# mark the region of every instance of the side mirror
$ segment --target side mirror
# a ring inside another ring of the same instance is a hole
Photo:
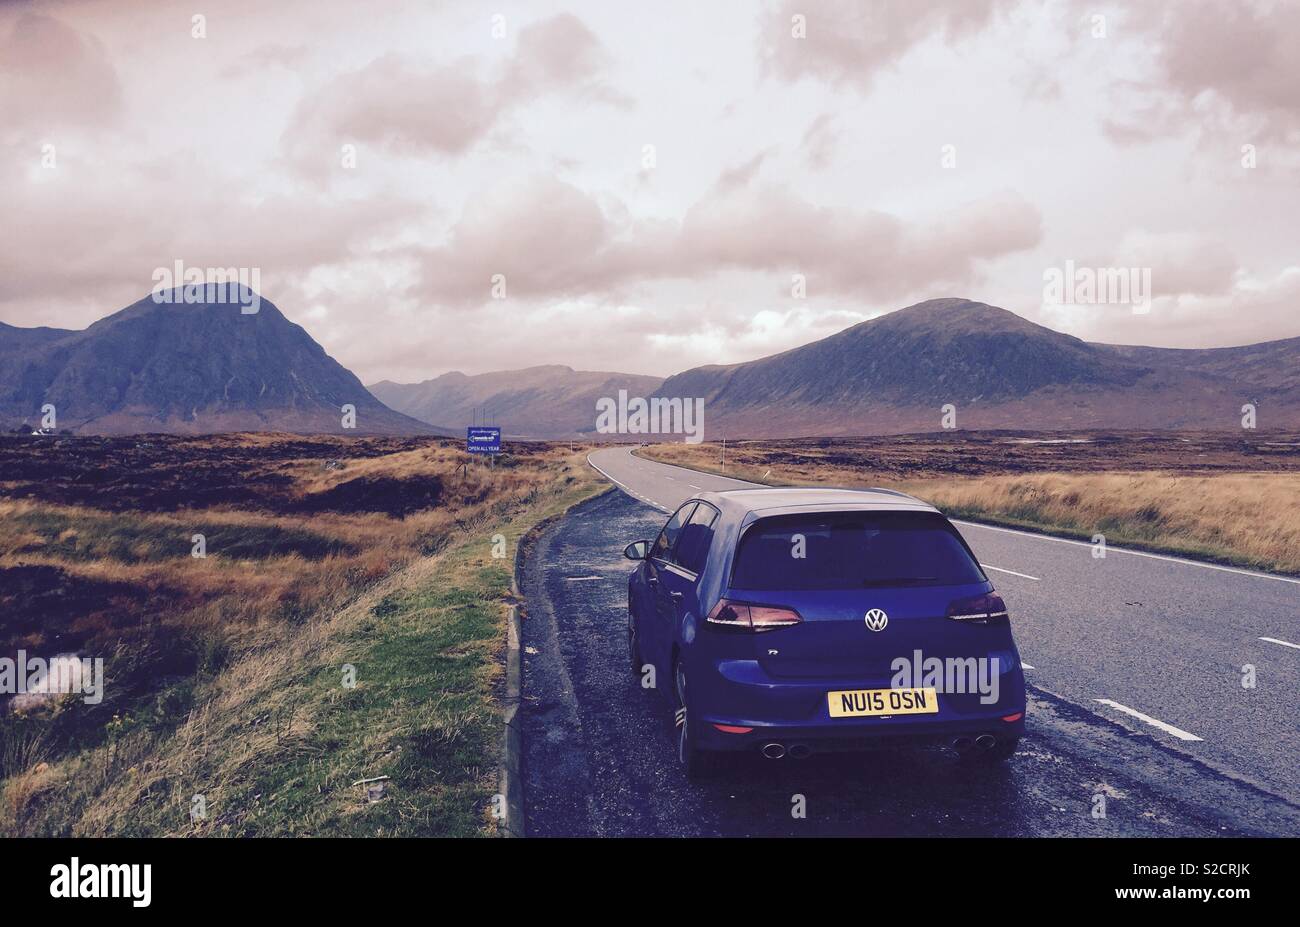
[[[649,547],[649,541],[642,540],[631,543],[624,550],[624,556],[630,560],[642,560],[646,559]]]

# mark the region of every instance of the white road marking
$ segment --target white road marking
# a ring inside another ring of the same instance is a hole
[[[699,490],[702,488],[701,487],[694,484],[689,484],[688,482],[688,486],[693,489]]]
[[[1263,573],[1181,558],[1115,547],[1108,544],[1106,549],[1108,553],[1114,552],[1226,572],[1245,576],[1280,581],[1300,585],[1300,579]],[[1032,538],[1091,548],[1093,545],[1087,542],[1037,533],[959,520],[952,520],[955,524],[1019,535]]]
[[[1202,738],[1192,734],[1109,699],[1094,699],[1094,701],[1136,718],[1184,741],[1202,741]]]
[[[639,499],[664,512],[669,512],[668,508],[642,495],[634,490],[628,485],[617,479],[597,465],[591,459],[591,454],[587,458],[587,463],[599,472],[603,476],[632,496]]]
[[[1300,649],[1300,644],[1291,643],[1286,641],[1269,637],[1258,637],[1259,640],[1277,644],[1287,647],[1296,649]]]
[[[628,486],[613,477],[601,468],[593,463],[589,455],[587,459],[588,464],[616,485],[632,496],[644,499]],[[667,513],[668,509],[652,501],[645,499],[648,502],[654,507]]]
[[[581,581],[599,581],[604,578],[596,575],[587,576],[565,577],[566,581],[576,582]]]
[[[1035,581],[1040,581],[1039,577],[1036,577],[1014,571],[996,567],[981,563],[980,566],[985,569],[1009,574]]]

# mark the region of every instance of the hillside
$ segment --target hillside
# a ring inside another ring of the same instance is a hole
[[[274,431],[328,433],[429,434],[443,431],[389,409],[366,390],[356,376],[328,355],[302,327],[288,320],[272,302],[263,299],[258,313],[244,315],[237,304],[161,304],[148,297],[79,331],[0,326],[0,426],[9,431],[24,423],[39,424],[43,404],[55,405],[58,429],[90,434],[161,432],[192,434],[237,431]],[[343,405],[356,407],[356,429],[343,428]]]

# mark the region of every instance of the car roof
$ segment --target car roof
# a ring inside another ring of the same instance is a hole
[[[779,514],[832,510],[847,510],[860,511],[885,510],[938,511],[933,506],[905,493],[881,488],[855,489],[819,487],[763,487],[751,489],[744,489],[699,493],[695,498],[708,502],[730,516],[742,516],[753,515],[757,517]]]

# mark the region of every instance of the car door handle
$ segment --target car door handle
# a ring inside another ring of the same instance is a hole
[[[683,593],[678,591],[670,591],[669,595],[672,600],[676,602],[680,602],[683,597]]]

